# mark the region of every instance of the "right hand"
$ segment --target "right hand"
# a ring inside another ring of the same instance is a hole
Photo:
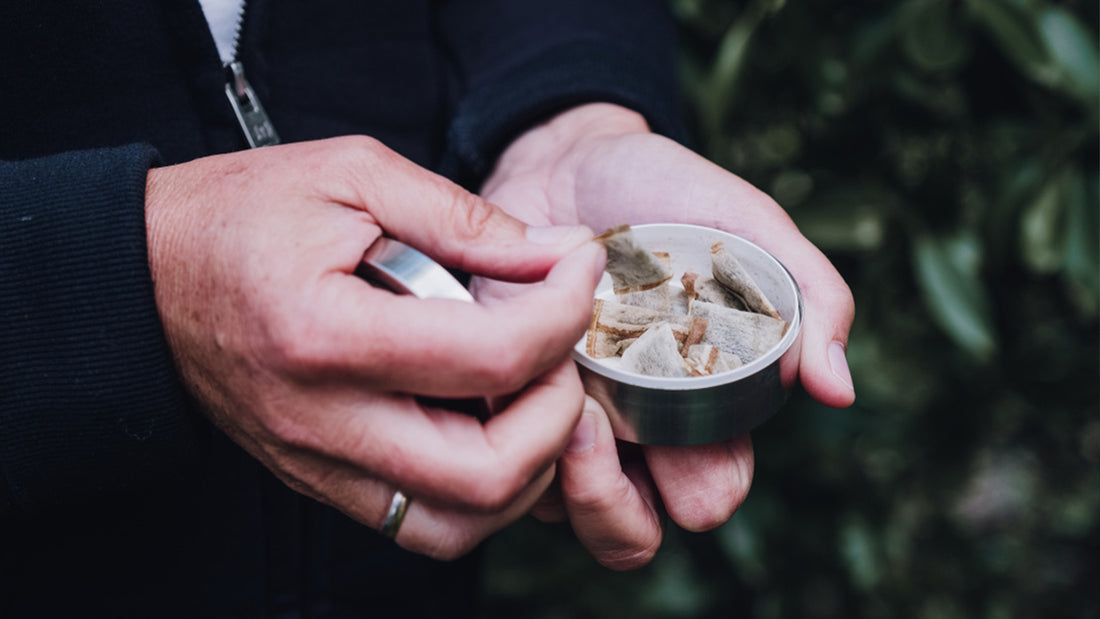
[[[345,138],[265,148],[206,158],[149,172],[146,198],[150,264],[164,330],[183,381],[215,424],[292,488],[335,507],[368,526],[380,527],[394,492],[401,489],[412,501],[395,541],[409,550],[444,559],[457,557],[529,510],[554,477],[554,462],[568,442],[584,403],[568,354],[587,326],[594,289],[603,267],[603,252],[585,228],[531,229],[490,204],[406,160],[369,138]],[[539,283],[508,299],[484,304],[400,296],[371,286],[354,274],[366,250],[384,231],[449,266],[496,279]],[[486,422],[422,404],[414,395],[445,398],[495,396],[515,393],[505,409]]]

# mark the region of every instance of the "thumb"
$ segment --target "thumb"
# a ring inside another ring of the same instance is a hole
[[[592,232],[585,226],[531,227],[447,179],[417,165],[373,140],[365,139],[357,144],[362,163],[352,167],[354,205],[370,213],[387,234],[412,246],[447,266],[496,279],[512,281],[535,281],[544,278],[551,267],[567,253],[592,239]]]

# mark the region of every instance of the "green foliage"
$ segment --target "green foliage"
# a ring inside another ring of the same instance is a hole
[[[806,234],[833,260],[851,286],[858,307],[848,352],[859,399],[850,410],[829,410],[797,392],[784,410],[753,433],[758,465],[752,492],[730,523],[706,535],[672,531],[653,565],[628,575],[608,572],[586,557],[566,528],[526,522],[503,533],[489,549],[487,597],[493,617],[1100,617],[1100,329],[1100,176],[1098,154],[1100,71],[1096,2],[1033,0],[908,0],[877,3],[675,0],[672,5],[681,23],[686,99],[700,152],[777,197]]]

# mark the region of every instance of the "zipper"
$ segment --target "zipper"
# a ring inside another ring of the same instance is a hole
[[[269,117],[248,81],[246,77],[243,64],[238,58],[241,35],[248,1],[242,0],[238,13],[234,35],[231,60],[224,65],[226,72],[225,92],[249,147],[254,148],[279,144],[280,139]]]

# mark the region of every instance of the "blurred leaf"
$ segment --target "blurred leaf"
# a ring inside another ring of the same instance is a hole
[[[852,52],[850,60],[854,68],[865,70],[882,59],[886,50],[893,44],[896,31],[896,14],[884,12],[884,15],[869,15],[866,23],[860,24],[853,34],[851,41]]]
[[[862,198],[858,191],[850,190],[846,191],[840,190],[818,199],[814,199],[793,213],[796,222],[803,234],[815,244],[825,250],[856,251],[870,251],[881,246],[885,231],[885,218],[882,209]]]
[[[968,32],[959,18],[952,10],[953,4],[947,0],[910,0],[901,7],[898,15],[901,29],[901,39],[902,47],[911,61],[922,70],[928,72],[950,71],[964,63],[969,54],[970,48]]]
[[[920,619],[969,619],[966,613],[961,610],[957,601],[941,595],[937,595],[923,601],[920,605],[920,611],[916,616]]]
[[[766,569],[761,554],[760,543],[764,533],[757,524],[755,516],[757,499],[754,495],[753,500],[748,502],[724,525],[716,530],[716,538],[725,554],[737,568],[740,577],[753,584],[762,584],[766,576]]]
[[[877,586],[882,571],[877,558],[874,535],[869,526],[862,519],[854,518],[845,524],[841,531],[840,544],[840,553],[843,557],[849,572],[855,585],[862,590],[868,591]]]
[[[1078,537],[1083,537],[1096,526],[1100,509],[1100,501],[1097,493],[1090,492],[1089,488],[1095,488],[1100,476],[1095,471],[1082,480],[1079,488],[1071,488],[1072,491],[1058,498],[1058,502],[1050,506],[1049,515],[1053,528],[1063,535]]]
[[[1060,6],[1047,6],[1041,12],[1038,23],[1039,32],[1058,70],[1058,84],[1069,94],[1078,98],[1095,112],[1100,91],[1100,51],[1098,51],[1097,34],[1088,28],[1073,15]]]
[[[935,328],[911,311],[898,311],[883,324],[865,328],[858,324],[849,341],[848,356],[859,400],[878,409],[889,410],[895,415],[920,410],[932,400],[941,387],[939,374],[926,370],[936,357],[924,346],[914,346],[913,342],[921,342],[928,338],[916,337],[904,330],[927,325],[929,329]],[[881,332],[899,334],[895,337],[882,337]],[[891,418],[883,423],[895,424],[898,420]],[[857,308],[861,299],[857,295]]]
[[[796,169],[787,169],[778,173],[772,181],[770,193],[778,203],[788,209],[804,202],[814,189],[814,179],[808,172]]]
[[[1067,212],[1064,263],[1066,275],[1072,285],[1080,288],[1081,294],[1077,297],[1079,305],[1086,315],[1096,316],[1100,302],[1100,214],[1097,207],[1098,201],[1097,187],[1100,182],[1100,178],[1095,171],[1088,177],[1079,169],[1074,169],[1067,182],[1066,201]]]
[[[1065,248],[1065,220],[1067,173],[1060,172],[1048,180],[1036,197],[1021,213],[1020,224],[1020,248],[1023,261],[1034,272],[1047,275],[1061,269]]]
[[[1003,54],[1016,64],[1025,74],[1043,84],[1050,85],[1055,81],[1056,75],[1049,58],[1045,42],[1038,31],[1036,9],[1029,5],[1011,4],[998,0],[967,0],[967,4],[972,14],[982,26],[986,28]]]
[[[941,239],[928,235],[922,235],[915,241],[913,259],[918,283],[923,300],[935,321],[954,342],[979,360],[987,361],[997,348],[994,332],[990,302],[984,286],[971,266],[962,262],[959,258],[966,253],[953,246],[960,242],[966,244],[969,240],[953,240]]]
[[[960,490],[954,505],[954,514],[961,525],[978,528],[1001,524],[1021,524],[1034,517],[1034,500],[1038,485],[1038,478],[1036,474],[1037,458],[1021,450],[1005,451],[982,450],[974,461],[966,483]]]
[[[706,138],[718,136],[731,110],[737,83],[743,68],[752,36],[760,22],[761,17],[758,12],[745,11],[727,31],[720,43],[708,78],[703,85],[703,91],[699,94],[700,112]]]
[[[952,237],[948,237],[943,244],[943,248],[952,264],[969,277],[977,279],[982,265],[982,248],[981,243],[977,236],[968,232],[963,232]]]
[[[1010,265],[1018,263],[1019,231],[1021,213],[1027,204],[1035,200],[1044,187],[1044,180],[1051,176],[1051,167],[1042,154],[1037,152],[1024,152],[1023,148],[1030,145],[1032,136],[1016,127],[998,125],[985,143],[987,150],[992,153],[995,179],[992,185],[996,193],[994,200],[997,206],[988,210],[986,217],[986,235],[989,257],[994,263],[995,268],[1006,268]],[[1015,142],[1020,150],[997,153],[999,149],[1009,149],[1009,142]]]
[[[693,23],[702,19],[703,13],[702,0],[671,0],[670,6],[677,19],[681,23]]]
[[[719,44],[709,76],[698,96],[700,115],[705,137],[709,139],[719,136],[732,110],[738,85],[749,51],[750,43],[757,28],[765,17],[782,9],[785,0],[754,0],[728,29]]]
[[[741,8],[735,4],[721,0],[672,0],[671,7],[681,27],[688,29],[690,38],[713,42],[722,36],[728,24]]]
[[[671,558],[655,565],[656,580],[642,595],[646,602],[644,606],[666,616],[688,616],[697,615],[708,604],[710,591],[704,587],[702,579],[696,574],[689,557],[671,554]]]

